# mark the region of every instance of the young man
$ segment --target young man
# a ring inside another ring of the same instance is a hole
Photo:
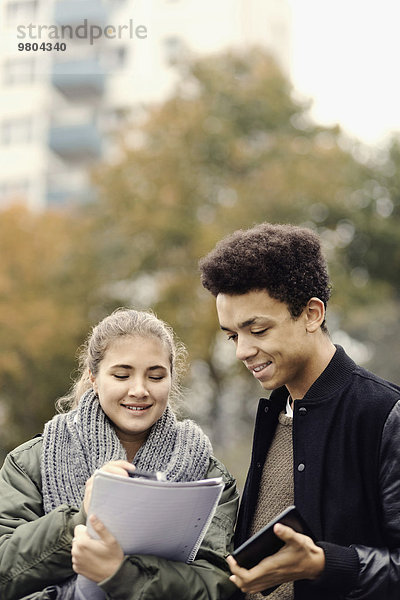
[[[252,457],[237,522],[235,546],[239,545],[289,505],[295,504],[313,532],[317,542],[283,525],[275,525],[275,533],[286,543],[280,551],[249,570],[239,567],[232,557],[227,558],[232,572],[231,580],[250,598],[263,598],[262,591],[277,587],[268,597],[289,600],[337,600],[347,598],[370,600],[400,600],[400,388],[357,366],[340,346],[333,345],[325,325],[325,312],[330,293],[329,280],[319,238],[310,230],[289,225],[275,225],[264,223],[246,231],[240,230],[225,238],[200,263],[203,284],[216,298],[218,316],[221,328],[235,345],[237,355],[265,390],[273,390],[269,398],[260,400],[255,427]]]

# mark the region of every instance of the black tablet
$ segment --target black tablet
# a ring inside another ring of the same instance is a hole
[[[290,506],[274,519],[235,550],[231,553],[240,566],[249,569],[256,565],[264,558],[277,552],[285,543],[277,537],[273,531],[273,528],[276,523],[281,523],[290,527],[299,533],[305,534],[314,539],[310,529],[298,511],[295,506]]]

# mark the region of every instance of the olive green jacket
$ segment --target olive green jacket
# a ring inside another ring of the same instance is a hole
[[[61,505],[45,516],[42,503],[40,467],[42,443],[40,436],[21,445],[8,455],[0,472],[0,600],[19,600],[24,597],[37,600],[51,600],[56,597],[56,585],[73,576],[70,552],[74,528],[78,524],[85,524],[86,516],[83,507]],[[225,487],[215,514],[194,562],[190,564],[171,561],[150,555],[127,555],[117,572],[99,584],[109,600],[225,600],[233,594],[236,588],[229,580],[229,571],[224,557],[232,550],[232,537],[238,502],[238,495],[234,479],[220,462],[211,457],[207,478],[223,476]]]

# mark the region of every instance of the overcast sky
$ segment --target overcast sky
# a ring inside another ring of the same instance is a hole
[[[340,123],[349,134],[369,144],[380,145],[387,135],[396,130],[400,131],[400,0],[289,0],[293,14],[293,49],[292,76],[295,87],[307,96],[315,98],[313,114],[316,120],[325,124]]]

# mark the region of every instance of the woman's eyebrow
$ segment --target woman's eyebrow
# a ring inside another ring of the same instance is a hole
[[[131,370],[133,367],[131,365],[123,364],[116,364],[109,367],[112,369],[116,368],[120,368],[128,370]],[[168,368],[163,365],[153,365],[149,367],[148,366],[148,370],[154,370],[161,369],[168,370],[166,369]]]

